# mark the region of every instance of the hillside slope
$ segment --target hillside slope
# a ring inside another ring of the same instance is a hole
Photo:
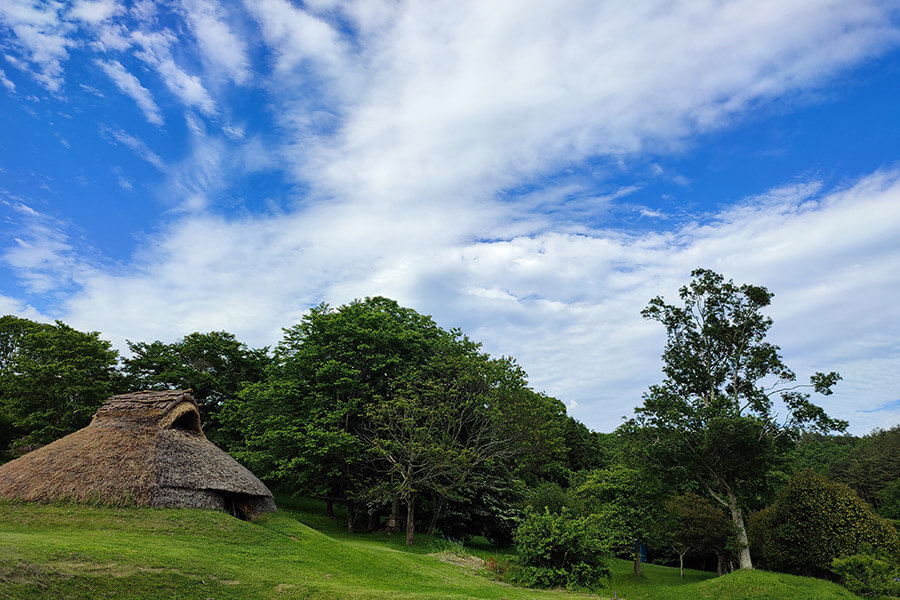
[[[290,513],[271,514],[254,523],[240,521],[220,512],[195,509],[135,509],[0,502],[0,599],[135,599],[224,600],[309,598],[362,600],[367,599],[429,600],[482,599],[565,599],[612,597],[614,588],[619,598],[644,599],[713,598],[727,600],[758,600],[800,598],[848,600],[854,597],[834,584],[767,573],[741,573],[703,581],[704,574],[694,573],[689,583],[681,583],[674,569],[647,565],[647,577],[637,580],[628,575],[629,563],[617,564],[611,590],[601,590],[597,596],[516,588],[492,581],[474,569],[439,561],[435,556],[404,552],[366,540],[334,538],[299,523]]]

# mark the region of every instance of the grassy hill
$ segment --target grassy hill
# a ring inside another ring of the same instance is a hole
[[[692,571],[683,582],[675,569],[648,565],[644,579],[630,576],[630,562],[619,561],[610,588],[593,595],[516,588],[491,580],[481,569],[447,562],[430,552],[436,549],[435,542],[424,535],[410,551],[401,545],[400,537],[354,536],[339,532],[339,525],[309,512],[283,511],[248,524],[220,512],[192,509],[132,509],[0,502],[0,599],[135,599],[224,600],[312,598],[317,599],[547,599],[612,598],[614,589],[619,598],[656,600],[703,599],[743,600],[838,599],[856,598],[840,587],[820,581],[761,572],[737,573],[719,578]],[[320,532],[300,521],[319,526]]]

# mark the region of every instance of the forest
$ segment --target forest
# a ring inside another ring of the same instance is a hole
[[[674,305],[659,297],[651,299],[642,314],[667,329],[660,383],[649,388],[634,416],[611,433],[595,433],[567,414],[563,402],[530,388],[527,375],[512,357],[492,357],[462,331],[442,328],[429,317],[381,296],[361,299],[336,307],[321,303],[285,329],[276,347],[250,348],[227,331],[193,332],[173,341],[131,341],[122,356],[97,332],[80,332],[62,322],[40,323],[10,315],[0,318],[0,462],[8,461],[87,425],[97,408],[111,395],[142,389],[193,389],[207,437],[281,493],[325,501],[329,515],[342,514],[349,532],[395,533],[411,544],[419,532],[462,542],[481,535],[498,547],[515,547],[516,559],[498,567],[511,582],[540,587],[588,588],[609,576],[611,557],[632,559],[637,575],[645,562],[718,571],[758,568],[834,580],[860,595],[896,595],[900,550],[900,424],[857,438],[812,401],[812,394],[829,394],[841,375],[817,372],[801,384],[766,335],[773,321],[763,314],[773,295],[764,287],[736,284],[709,270],[697,269]]]

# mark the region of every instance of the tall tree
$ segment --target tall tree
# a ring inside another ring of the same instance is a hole
[[[846,422],[832,419],[809,399],[804,386],[826,395],[840,378],[837,373],[815,373],[807,386],[797,384],[795,374],[784,363],[777,347],[765,340],[773,321],[761,311],[770,304],[773,295],[764,287],[745,284],[739,286],[708,269],[693,270],[691,282],[680,289],[681,306],[667,304],[660,296],[652,299],[641,315],[664,324],[668,335],[663,355],[665,381],[651,387],[627,429],[644,440],[664,473],[693,479],[729,512],[736,528],[740,568],[753,568],[743,515],[764,484],[767,471],[787,448],[786,439],[804,428],[823,432],[846,429]],[[786,417],[778,421],[779,411]],[[775,399],[782,405],[776,410]]]
[[[371,485],[370,454],[361,435],[369,423],[368,409],[373,405],[394,400],[401,381],[429,360],[434,345],[444,333],[431,319],[382,296],[355,301],[335,309],[323,304],[310,310],[298,324],[288,328],[263,381],[243,390],[240,402],[227,402],[226,420],[243,431],[247,447],[241,456],[256,465],[264,473],[295,490],[348,504],[348,529],[353,529],[355,505],[366,498]]]
[[[0,320],[0,411],[22,445],[45,444],[87,425],[96,409],[111,395],[117,391],[121,380],[117,371],[118,355],[109,342],[101,339],[98,332],[80,332],[59,321],[52,325],[37,323],[15,317],[7,316]]]

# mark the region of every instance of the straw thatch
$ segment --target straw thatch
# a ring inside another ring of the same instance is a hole
[[[30,500],[64,500],[165,507],[200,507],[226,510],[242,518],[252,518],[262,513],[276,510],[271,493],[258,478],[209,441],[202,432],[197,405],[189,391],[146,391],[112,397],[98,411],[88,426],[6,464],[0,466],[0,498]]]

